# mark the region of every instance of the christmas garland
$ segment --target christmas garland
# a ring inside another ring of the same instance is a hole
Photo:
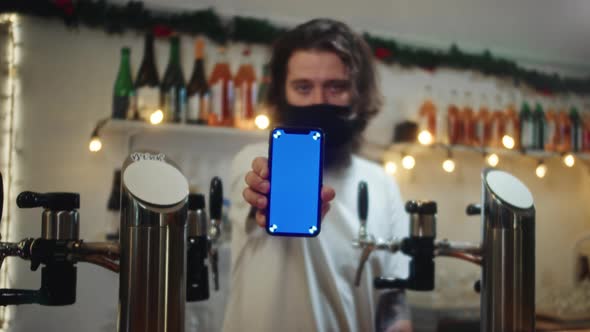
[[[129,29],[142,32],[151,31],[158,37],[166,37],[176,32],[193,35],[201,34],[218,43],[223,44],[230,41],[269,45],[287,28],[277,26],[263,19],[236,16],[229,18],[220,16],[210,9],[174,13],[147,9],[142,2],[131,1],[126,4],[112,4],[102,0],[0,0],[0,13],[16,13],[47,18],[60,18],[70,27],[84,26],[103,29],[108,33],[122,33]],[[365,33],[364,37],[372,48],[376,57],[387,64],[396,63],[405,67],[418,67],[431,71],[441,67],[478,71],[486,75],[512,78],[517,86],[524,83],[543,93],[567,93],[590,94],[590,78],[582,79],[564,77],[557,74],[549,74],[520,67],[513,61],[496,57],[489,51],[478,54],[464,52],[456,45],[452,45],[448,51],[433,50],[401,44],[392,39],[379,37]]]

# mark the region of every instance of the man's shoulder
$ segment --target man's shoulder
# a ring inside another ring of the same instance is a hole
[[[388,191],[392,190],[396,191],[400,189],[395,178],[386,173],[383,166],[376,162],[357,155],[353,155],[351,167],[352,166],[353,173],[355,176],[359,176],[366,180],[375,184],[378,183],[384,184],[382,188],[387,188]]]
[[[382,166],[375,162],[367,159],[358,155],[353,155],[351,167],[352,166],[356,172],[357,171],[377,176],[383,176],[386,174]]]
[[[268,153],[268,142],[260,142],[258,143],[248,144],[242,147],[236,155],[233,162],[243,162],[245,158],[247,162],[251,162],[255,157],[267,157]]]

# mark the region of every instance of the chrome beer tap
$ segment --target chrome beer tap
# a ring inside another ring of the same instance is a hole
[[[209,298],[209,265],[213,275],[214,289],[219,290],[218,261],[218,250],[217,243],[221,234],[220,229],[222,213],[222,182],[218,177],[214,177],[211,182],[209,200],[209,204],[211,219],[208,219],[205,209],[205,197],[201,194],[189,194],[189,201],[188,217],[187,270],[187,301],[201,301]],[[204,263],[208,257],[208,264]]]
[[[362,275],[366,262],[374,250],[384,250],[392,252],[395,252],[399,250],[399,242],[392,240],[386,240],[379,238],[376,239],[374,235],[367,232],[368,206],[369,199],[368,192],[368,184],[364,181],[360,181],[358,187],[358,196],[357,209],[360,225],[357,239],[353,240],[353,246],[362,250],[355,276],[355,286],[359,286]]]
[[[209,298],[209,274],[208,267],[205,261],[209,253],[208,226],[209,221],[205,209],[205,197],[201,194],[189,194],[188,205],[188,214],[187,223],[188,231],[187,254],[187,302],[200,301],[205,300]]]
[[[410,275],[406,280],[383,277],[375,278],[374,283],[376,288],[405,288],[415,290],[434,290],[434,256],[448,256],[468,261],[477,264],[481,264],[481,247],[470,243],[452,242],[445,239],[436,241],[436,223],[437,203],[430,201],[408,201],[405,206],[405,210],[409,213],[410,225],[410,233],[408,237],[401,239],[387,239],[376,238],[371,234],[365,234],[363,240],[355,239],[352,246],[362,249],[356,274],[355,285],[359,285],[363,270],[366,262],[374,250],[381,250],[393,253],[401,252],[411,257],[410,268]],[[359,185],[359,202],[366,200],[367,194],[367,185],[362,181]],[[361,221],[358,234],[365,232],[366,224]],[[359,215],[367,212],[359,208]],[[360,207],[364,205],[358,203]]]
[[[209,197],[209,206],[210,222],[208,231],[210,244],[209,253],[209,259],[213,274],[214,290],[219,290],[218,259],[218,244],[221,233],[222,212],[223,198],[223,191],[221,179],[215,176],[211,181]]]
[[[213,178],[210,193],[210,221],[204,213],[204,200],[202,196],[195,201],[189,202],[188,183],[180,171],[165,155],[139,152],[131,154],[124,163],[121,174],[121,229],[120,243],[108,242],[85,242],[79,238],[79,216],[80,198],[78,193],[36,193],[27,191],[20,194],[17,199],[18,208],[42,207],[42,236],[38,238],[27,238],[15,243],[0,242],[0,267],[4,258],[12,256],[31,261],[31,270],[41,267],[41,286],[39,290],[0,289],[0,305],[37,304],[54,306],[74,304],[76,299],[77,262],[85,262],[98,265],[119,274],[119,308],[118,331],[143,331],[147,332],[184,331],[185,302],[203,300],[209,297],[208,275],[204,260],[209,255],[212,270],[217,284],[217,242],[221,220],[222,190],[220,178]],[[2,177],[0,173],[0,218],[2,214],[3,193]],[[192,207],[194,211],[187,212]]]
[[[482,244],[452,242],[445,239],[436,241],[436,223],[437,203],[430,201],[408,201],[405,208],[409,215],[410,235],[400,241],[385,241],[375,240],[371,234],[365,234],[366,223],[362,221],[358,232],[364,235],[353,241],[353,246],[362,248],[356,281],[357,286],[365,262],[373,250],[385,250],[392,253],[400,251],[410,257],[409,276],[406,280],[382,277],[374,278],[374,288],[394,288],[427,291],[433,290],[435,286],[434,280],[435,272],[434,258],[438,256],[454,257],[481,266],[482,271],[481,280],[476,283],[476,291],[481,293],[481,331],[487,332],[498,331],[534,331],[535,327],[534,293],[535,287],[535,212],[532,195],[525,185],[509,173],[492,169],[485,169],[482,173],[482,205],[470,204],[466,210],[466,215],[480,215],[483,229]],[[364,184],[359,189],[359,201],[364,200],[366,188]]]
[[[357,209],[360,225],[357,239],[353,243],[354,246],[358,248],[362,248],[362,252],[355,276],[355,285],[359,286],[360,280],[364,266],[370,254],[374,249],[374,237],[368,235],[366,227],[367,226],[368,208],[368,195],[367,182],[361,181],[358,186],[358,196]]]

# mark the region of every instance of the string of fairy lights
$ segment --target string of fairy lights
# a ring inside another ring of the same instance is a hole
[[[491,167],[496,167],[500,164],[500,155],[512,155],[516,154],[515,147],[515,139],[509,135],[504,135],[501,140],[504,150],[461,146],[460,147],[434,143],[434,139],[432,134],[425,129],[418,134],[417,139],[420,146],[427,147],[440,148],[446,150],[446,156],[441,164],[442,169],[447,173],[453,173],[457,167],[457,163],[453,155],[453,150],[457,149],[466,150],[482,154],[487,165]],[[537,178],[544,178],[547,174],[549,170],[544,160],[549,158],[560,157],[564,166],[570,168],[574,167],[578,158],[574,153],[570,152],[563,153],[531,151],[532,152],[520,151],[522,155],[528,156],[537,160],[536,166],[534,171]],[[405,151],[400,151],[400,157],[401,167],[406,170],[411,171],[417,165],[416,158],[412,154]],[[385,160],[384,165],[385,171],[392,176],[398,173],[398,164],[390,158]],[[586,156],[590,158],[590,154]]]
[[[515,139],[509,135],[504,135],[501,140],[504,151],[497,149],[490,151],[484,148],[470,147],[461,146],[460,148],[464,150],[470,150],[483,155],[485,163],[491,167],[497,167],[500,162],[500,156],[503,154],[515,154]],[[426,147],[438,147],[446,150],[446,156],[441,165],[442,169],[447,173],[453,173],[457,167],[457,163],[453,155],[453,151],[457,147],[441,144],[435,144],[433,136],[429,131],[425,130],[418,134],[417,138],[419,145]],[[539,178],[544,178],[548,172],[548,168],[544,160],[550,157],[560,156],[564,165],[571,169],[576,163],[576,155],[570,152],[558,154],[554,153],[541,153],[541,157],[531,156],[537,159],[537,163],[535,169],[535,175]],[[93,152],[97,152],[101,150],[103,145],[100,135],[100,130],[108,123],[109,119],[104,119],[98,122],[91,136],[89,144],[89,150]],[[416,159],[412,154],[401,151],[401,167],[406,170],[412,170],[416,165]],[[271,122],[268,116],[263,112],[254,119],[256,127],[260,130],[265,130],[270,126]],[[162,125],[164,116],[162,110],[154,110],[149,118],[149,123],[154,126]],[[386,160],[384,164],[385,171],[391,175],[395,175],[399,168],[394,160]],[[523,151],[522,154],[527,155]]]
[[[15,152],[14,146],[15,142],[16,114],[15,107],[17,103],[18,65],[18,41],[17,22],[18,18],[16,14],[4,14],[0,16],[0,23],[6,36],[7,41],[5,54],[0,54],[0,63],[2,67],[1,72],[5,75],[4,90],[2,93],[2,125],[2,152],[0,163],[0,171],[3,176],[5,194],[3,214],[0,224],[0,234],[4,242],[10,238],[10,227],[12,207],[11,201],[14,182],[15,160],[14,156]],[[10,262],[5,259],[0,274],[0,288],[10,288],[8,269]],[[11,309],[7,305],[0,308],[0,329],[3,330],[7,329]]]

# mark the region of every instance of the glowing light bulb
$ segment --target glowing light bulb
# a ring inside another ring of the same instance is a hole
[[[150,117],[150,123],[154,125],[158,125],[159,124],[163,121],[164,115],[162,111],[161,110],[157,110],[151,114]]]
[[[455,169],[455,162],[451,159],[449,158],[444,161],[442,165],[443,170],[447,172],[448,173],[452,173]]]
[[[267,115],[261,114],[255,118],[255,124],[259,129],[263,130],[268,128],[270,124],[270,120]]]
[[[391,174],[389,175],[394,175],[397,171],[397,165],[393,162],[390,161],[385,164],[385,169],[386,173]]]
[[[414,157],[410,156],[411,155],[407,155],[402,158],[402,164],[403,168],[409,170],[413,169],[415,165],[415,161]]]
[[[496,167],[497,166],[499,162],[499,158],[497,154],[493,153],[486,158],[487,163],[492,167]]]
[[[431,133],[427,130],[424,130],[419,133],[418,138],[419,143],[423,145],[428,145],[432,143],[433,141],[433,137]]]
[[[92,152],[96,152],[100,151],[102,147],[102,143],[99,137],[93,137],[90,142],[89,145],[89,150]]]
[[[563,161],[564,163],[567,167],[573,167],[575,163],[575,158],[570,152],[563,157]]]
[[[537,177],[541,178],[545,177],[548,170],[546,165],[542,163],[540,163],[537,167],[535,171]]]
[[[502,139],[503,146],[508,149],[513,149],[515,145],[515,143],[514,138],[508,135],[504,135]]]

